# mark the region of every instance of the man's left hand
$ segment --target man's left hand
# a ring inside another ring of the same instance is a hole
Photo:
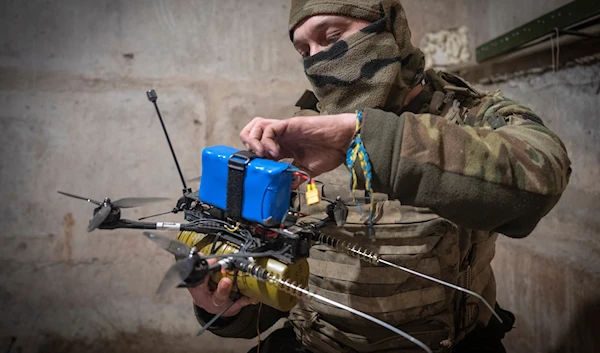
[[[246,148],[254,152],[260,157],[278,160],[285,158],[293,158],[296,166],[314,177],[334,169],[345,161],[347,149],[354,136],[356,128],[356,114],[351,114],[332,115],[303,117],[296,117],[285,120],[281,120],[258,118],[253,119],[240,133],[240,137]]]

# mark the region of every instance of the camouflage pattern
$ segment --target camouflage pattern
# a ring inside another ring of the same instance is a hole
[[[381,216],[376,216],[375,243],[368,241],[366,219],[350,221],[343,229],[335,228],[327,230],[337,237],[377,251],[394,262],[480,293],[493,306],[496,300],[496,286],[491,264],[499,231],[517,238],[529,234],[541,217],[551,209],[566,186],[570,174],[569,159],[561,142],[531,110],[503,97],[497,92],[489,94],[480,93],[459,78],[445,73],[438,73],[429,81],[426,90],[436,86],[444,88],[445,97],[456,97],[440,109],[442,115],[404,113],[400,116],[374,109],[366,109],[366,120],[362,129],[369,134],[364,144],[372,157],[377,190],[397,202],[385,201]],[[433,349],[444,351],[459,341],[479,322],[486,324],[493,317],[487,308],[476,299],[392,269],[371,265],[318,244],[311,253],[310,289],[315,292],[368,313],[415,335]],[[289,315],[300,341],[314,351],[390,352],[414,348],[401,337],[385,336],[385,331],[346,312],[320,303],[312,302],[295,307]],[[347,193],[349,173],[342,168],[319,177],[327,185],[344,185]],[[444,225],[443,229],[430,228],[437,222]],[[330,188],[325,188],[329,198],[333,196]],[[428,207],[418,209],[407,205]]]
[[[433,209],[442,216],[460,225],[473,229],[493,230],[509,236],[522,237],[530,234],[539,221],[556,203],[567,185],[571,173],[570,162],[564,146],[558,137],[547,128],[531,110],[506,98],[496,92],[480,96],[475,107],[461,106],[455,114],[460,117],[453,123],[438,115],[405,113],[399,116],[373,109],[365,109],[362,131],[364,143],[370,154],[374,177],[373,188],[406,204]]]
[[[413,47],[410,42],[410,32],[403,8],[399,1],[328,1],[293,1],[290,17],[290,29],[293,36],[293,29],[307,17],[318,14],[346,15],[374,22],[357,33],[337,42],[329,48],[305,59],[304,64],[306,74],[319,101],[318,108],[322,114],[334,114],[350,112],[368,107],[399,113],[403,107],[404,101],[410,89],[421,81],[424,64],[424,54],[418,49]]]
[[[290,32],[290,36],[293,40],[293,32],[296,27],[309,17],[315,15],[340,15],[365,20],[370,22],[374,22],[381,19],[381,2],[378,0],[335,0],[331,1],[315,0],[292,0],[291,4],[288,29]]]
[[[477,113],[473,126],[458,127],[450,124],[440,117],[429,114],[413,115],[405,115],[403,138],[400,158],[416,163],[434,166],[445,172],[459,174],[467,178],[475,178],[486,182],[515,187],[520,190],[545,195],[559,195],[565,189],[568,179],[562,171],[567,169],[569,163],[559,138],[542,125],[534,121],[541,121],[530,109],[496,94],[487,98]],[[493,130],[487,121],[491,120],[493,116],[499,116],[506,121],[506,126]],[[451,153],[461,149],[466,153]],[[452,136],[452,139],[444,139],[445,136]]]
[[[462,286],[480,294],[493,306],[496,300],[496,286],[491,264],[495,254],[495,243],[499,233],[515,237],[527,236],[539,221],[555,204],[566,186],[570,173],[568,156],[561,142],[532,111],[495,93],[487,94],[478,92],[458,78],[444,73],[430,75],[424,91],[434,91],[433,87],[452,89],[443,91],[444,95],[457,98],[440,107],[440,115],[405,113],[401,115],[367,108],[362,129],[366,146],[373,164],[376,198],[384,206],[376,208],[375,242],[368,241],[366,220],[353,209],[345,228],[331,228],[326,231],[335,236],[381,253],[385,259]],[[398,270],[372,265],[322,245],[311,248],[309,289],[398,326],[439,352],[448,351],[479,323],[485,324],[494,319],[485,306],[476,299]],[[288,315],[299,340],[314,352],[379,352],[418,351],[413,344],[347,312],[314,301],[296,306]],[[348,171],[341,167],[317,178],[325,184],[324,193],[328,198],[350,197]],[[212,331],[219,334],[256,314],[256,310],[249,309],[228,327]],[[235,337],[251,337],[251,323],[236,331]],[[282,315],[262,314],[260,322],[274,323]],[[318,218],[324,204],[303,209]],[[497,169],[501,162],[512,168]],[[505,176],[497,178],[490,169]],[[297,115],[308,115],[311,111],[302,111]],[[425,103],[420,111],[431,109]],[[521,168],[525,173],[512,172]]]
[[[420,52],[409,44],[410,37],[403,10],[397,0],[293,0],[290,18],[290,32],[304,19],[315,14],[339,14],[368,20],[375,23],[359,33],[306,60],[306,71],[314,86],[321,113],[335,113],[363,109],[362,137],[372,163],[374,190],[384,196],[377,209],[374,243],[368,240],[365,218],[353,212],[344,228],[327,229],[331,234],[381,253],[385,259],[468,288],[480,294],[493,306],[496,298],[496,284],[491,266],[498,234],[521,237],[529,235],[538,222],[556,203],[567,185],[571,171],[569,158],[563,144],[531,110],[496,93],[480,93],[462,79],[447,73],[427,72],[424,93],[416,98],[423,101],[416,111],[401,113],[404,91],[421,75]],[[479,323],[487,324],[492,315],[477,299],[404,273],[358,260],[323,245],[311,248],[309,288],[313,291],[380,318],[412,334],[438,352],[448,351]],[[373,324],[330,306],[312,301],[293,308],[289,317],[299,340],[314,352],[407,352],[420,351],[411,343]],[[228,326],[210,331],[233,337],[254,337],[257,309],[249,307]],[[349,174],[343,165],[336,170],[321,176],[327,197],[349,196]],[[262,313],[260,322],[274,324],[282,315]],[[314,215],[323,211],[324,204],[304,209]],[[302,111],[297,115],[312,115],[312,111]]]
[[[454,293],[443,286],[414,276],[390,267],[370,264],[324,245],[317,244],[311,248],[309,290],[371,315],[411,333],[433,349],[441,349],[440,342],[454,339],[454,316],[453,311]],[[460,256],[457,229],[452,223],[436,215],[429,210],[400,205],[397,201],[386,200],[381,202],[375,222],[375,242],[368,239],[368,226],[353,206],[347,222],[343,228],[331,227],[323,231],[341,240],[358,245],[366,251],[375,251],[384,259],[419,271],[455,284],[459,275]],[[295,329],[299,340],[313,351],[318,352],[351,350],[358,352],[389,352],[416,348],[413,344],[372,323],[346,311],[315,301],[299,304],[292,310],[289,318]],[[341,169],[323,176],[327,187],[333,178],[338,182],[348,178],[348,172]],[[330,188],[326,192],[331,198],[335,195]]]

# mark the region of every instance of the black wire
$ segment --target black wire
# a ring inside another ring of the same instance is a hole
[[[216,244],[221,235],[221,232],[219,232],[216,234],[211,247],[210,254],[213,254],[215,252],[216,248]]]
[[[138,219],[138,221],[142,221],[142,220],[155,217],[165,215],[171,213],[173,213],[173,211],[169,211],[167,212],[161,213],[149,216],[143,217]]]
[[[231,308],[236,301],[232,301],[232,303],[228,306],[223,309],[217,314],[209,321],[203,326],[197,334],[197,336],[199,336],[205,331],[220,317],[228,310]]]
[[[201,258],[206,259],[210,259],[214,258],[217,259],[235,257],[241,257],[245,258],[250,257],[265,257],[274,255],[278,255],[284,252],[284,251],[275,252],[273,251],[268,251],[270,252],[247,253],[237,252],[239,253],[225,254],[217,254],[205,255],[201,256]],[[286,251],[287,247],[283,249]]]
[[[197,221],[195,221],[190,223],[192,226],[196,226],[198,227],[198,231],[196,232],[202,233],[203,230],[213,230],[227,233],[234,236],[240,237],[242,235],[234,232],[232,232],[230,231],[225,228],[220,228],[208,226],[204,226],[197,224],[193,223]],[[245,240],[246,240],[246,238],[242,238]]]

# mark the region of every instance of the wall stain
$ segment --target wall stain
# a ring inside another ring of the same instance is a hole
[[[75,221],[73,217],[72,213],[68,212],[64,217],[63,220],[65,240],[65,244],[64,251],[67,262],[72,260],[73,232],[73,228],[75,224]]]
[[[22,251],[26,250],[28,246],[26,242],[22,241],[21,240],[18,245],[16,250],[18,251]]]

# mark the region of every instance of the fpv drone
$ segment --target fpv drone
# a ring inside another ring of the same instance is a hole
[[[154,90],[148,90],[147,97],[154,105],[183,185],[183,194],[170,212],[141,218],[137,221],[121,218],[121,209],[169,200],[164,198],[124,198],[114,201],[107,197],[101,202],[85,197],[59,191],[63,195],[86,201],[96,205],[87,230],[141,229],[146,237],[168,252],[174,255],[177,261],[167,272],[156,292],[161,294],[175,287],[194,287],[203,283],[210,277],[214,284],[223,276],[229,276],[234,282],[237,297],[244,295],[283,311],[290,310],[301,299],[319,300],[353,313],[378,324],[416,344],[429,353],[430,348],[412,336],[378,319],[307,290],[309,272],[307,259],[312,243],[322,243],[374,264],[391,266],[477,297],[488,307],[498,320],[502,321],[489,304],[477,293],[381,259],[378,254],[320,232],[326,226],[343,226],[348,215],[348,207],[354,206],[357,200],[328,199],[320,195],[315,181],[306,173],[288,164],[259,158],[250,151],[241,151],[225,146],[206,147],[202,153],[203,173],[199,190],[195,192],[187,186],[157,104],[157,96]],[[314,222],[303,222],[304,215],[292,206],[292,196],[301,197],[292,187],[294,177],[302,177],[308,182],[305,197],[309,205],[322,201],[328,202],[325,218]],[[149,222],[141,220],[181,211],[187,223]],[[177,239],[149,232],[151,230],[167,230],[180,232]],[[231,306],[225,308],[203,327],[200,334]],[[218,259],[210,265],[207,259]],[[367,198],[366,202],[375,202]]]

